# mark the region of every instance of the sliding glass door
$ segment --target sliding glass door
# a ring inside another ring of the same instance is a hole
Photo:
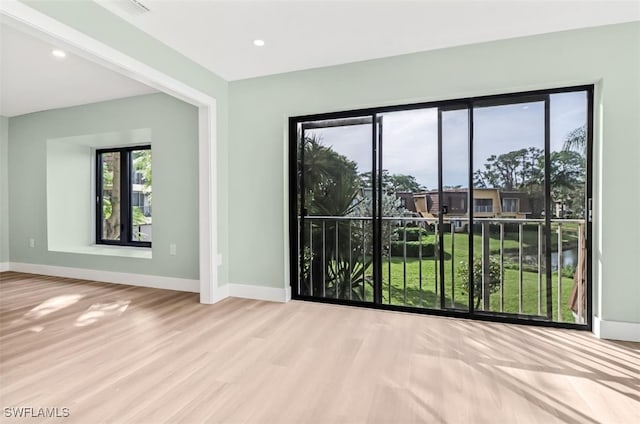
[[[385,305],[419,308],[442,309],[443,280],[441,273],[442,256],[439,247],[440,225],[436,214],[431,214],[435,205],[427,198],[440,187],[440,141],[438,135],[438,108],[433,107],[389,112],[378,115],[381,127],[380,184],[379,196],[382,207],[381,217],[383,246],[382,271],[382,300]]]
[[[363,110],[290,118],[291,236],[292,285],[294,298],[435,313],[454,316],[491,317],[497,320],[537,322],[588,327],[590,312],[590,124],[592,87],[573,88]]]
[[[547,236],[551,217],[545,212],[549,209],[547,156],[549,117],[549,102],[548,95],[491,99],[474,102],[473,185],[474,198],[473,211],[473,228],[479,242],[474,250],[474,263],[480,277],[476,283],[474,306],[476,311],[535,316],[539,318],[547,318],[546,311],[552,295],[549,274],[550,251]]]
[[[441,146],[440,185],[437,193],[431,195],[440,206],[439,225],[440,232],[439,245],[442,287],[441,294],[441,303],[443,308],[465,311],[469,311],[468,269],[466,265],[470,258],[470,244],[469,219],[467,211],[471,194],[467,188],[469,184],[469,149],[471,137],[470,130],[470,109],[467,105],[454,104],[449,106],[439,108],[438,122],[439,128],[439,138]]]
[[[298,145],[298,199],[299,243],[298,260],[301,265],[298,270],[297,290],[300,295],[321,298],[368,302],[373,300],[372,262],[373,258],[373,212],[375,199],[373,185],[373,154],[371,117],[354,117],[303,122],[296,125]]]

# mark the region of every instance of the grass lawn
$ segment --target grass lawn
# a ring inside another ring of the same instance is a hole
[[[439,276],[438,263],[434,258],[408,258],[405,265],[402,257],[391,257],[390,265],[388,259],[383,259],[383,294],[384,302],[399,305],[435,308],[440,308],[439,285],[436,281],[436,275]],[[446,307],[468,309],[468,294],[462,291],[460,278],[457,273],[457,269],[461,262],[468,262],[468,234],[454,234],[455,248],[452,257],[451,252],[452,234],[446,234],[444,239],[445,245],[445,291]],[[502,310],[500,306],[501,292],[493,293],[490,300],[491,311],[501,311],[513,313],[519,313],[519,275],[517,264],[505,263],[504,296]],[[523,277],[522,314],[538,315],[538,271],[524,271]],[[572,278],[563,276],[561,304],[562,308],[562,322],[574,322],[573,316],[567,305],[573,282]],[[553,272],[552,306],[553,319],[557,321],[558,272]],[[541,306],[540,315],[546,316],[546,283],[544,274],[542,275]],[[532,231],[533,237],[525,235],[525,249],[537,250],[537,233]],[[515,240],[505,237],[504,245],[506,250],[518,250],[517,232]],[[499,256],[499,236],[490,238],[490,249],[493,255]],[[481,251],[481,237],[477,234],[474,238],[474,250],[477,256]],[[568,246],[574,239],[569,228],[565,228],[563,236]],[[433,242],[433,236],[426,236],[422,241]],[[389,300],[389,271],[391,275],[391,295]],[[371,289],[368,288],[367,300],[372,297]]]

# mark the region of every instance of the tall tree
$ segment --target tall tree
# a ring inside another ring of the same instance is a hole
[[[319,221],[309,220],[309,239],[304,247],[304,257],[302,283],[310,294],[322,292],[332,297],[360,299],[365,294],[365,285],[370,284],[369,271],[371,264],[371,254],[364,255],[366,245],[369,250],[372,244],[365,244],[365,233],[359,232],[360,222],[348,220],[330,220]],[[364,193],[357,170],[357,164],[323,144],[317,136],[309,136],[304,139],[304,161],[301,154],[298,159],[299,178],[305,177],[303,190],[305,201],[306,215],[341,217],[353,215],[364,199]]]
[[[569,208],[578,214],[582,214],[584,209],[585,159],[579,152],[563,150],[558,152],[552,152],[550,156],[551,197],[553,201],[560,204],[560,217],[564,217],[566,209]]]
[[[563,150],[570,150],[578,152],[584,155],[586,150],[586,127],[584,124],[583,126],[576,128],[566,135],[563,145]]]
[[[116,240],[120,238],[121,197],[120,188],[121,174],[119,153],[103,154],[103,191],[104,195],[103,202],[103,238],[109,240]]]
[[[483,170],[476,170],[474,177],[476,187],[487,188],[499,188],[508,191],[524,189],[530,181],[543,173],[543,168],[539,168],[539,159],[544,157],[542,149],[531,147],[530,148],[517,150],[498,155],[492,155],[487,159]]]
[[[318,137],[311,136],[305,138],[304,149],[304,162],[299,157],[299,168],[304,174],[305,205],[309,214],[317,214],[331,216],[345,216],[354,208],[354,202],[360,187],[360,181],[357,171],[357,164],[344,156],[339,154],[330,148],[322,144]]]
[[[413,192],[413,193],[425,190],[425,187],[420,184],[413,175],[399,174],[392,174],[390,177],[390,185],[393,192]]]
[[[582,169],[579,170],[581,182],[575,181],[572,189],[565,188],[565,193],[558,193],[562,198],[561,202],[563,214],[565,202],[575,212],[580,216],[584,216],[585,200],[584,174],[586,165],[587,138],[586,133],[586,125],[574,129],[568,133],[564,140],[563,149],[566,152],[570,152],[579,154],[582,161]],[[572,159],[566,158],[575,166],[578,161],[576,156],[572,155]]]
[[[143,192],[151,205],[152,199],[152,165],[151,167],[152,158],[151,149],[146,149],[142,150],[133,152],[133,168],[142,174]]]
[[[384,169],[382,171],[382,187],[385,192],[391,192],[395,193],[400,192],[417,192],[426,190],[426,188],[419,183],[414,176],[405,174],[390,174],[388,170]],[[371,175],[371,171],[358,174],[363,188],[372,188]]]

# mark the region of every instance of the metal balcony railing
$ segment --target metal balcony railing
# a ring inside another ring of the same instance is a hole
[[[463,217],[445,217],[443,229],[437,218],[383,217],[382,222],[381,243],[383,302],[392,305],[434,308],[469,309],[468,291],[472,283],[475,291],[474,308],[480,311],[534,316],[559,322],[585,323],[585,276],[586,272],[585,221],[574,219],[551,219],[548,235],[545,219],[473,218],[474,261],[469,265],[469,221]],[[369,302],[373,300],[373,223],[370,217],[305,216],[299,239],[300,265],[297,292],[304,295]]]

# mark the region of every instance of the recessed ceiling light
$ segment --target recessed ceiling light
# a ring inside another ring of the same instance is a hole
[[[253,42],[254,45],[260,47],[264,46],[265,44],[264,40],[259,39],[255,39]]]
[[[54,57],[59,58],[64,58],[66,57],[66,53],[63,51],[59,49],[53,49],[51,53]]]

